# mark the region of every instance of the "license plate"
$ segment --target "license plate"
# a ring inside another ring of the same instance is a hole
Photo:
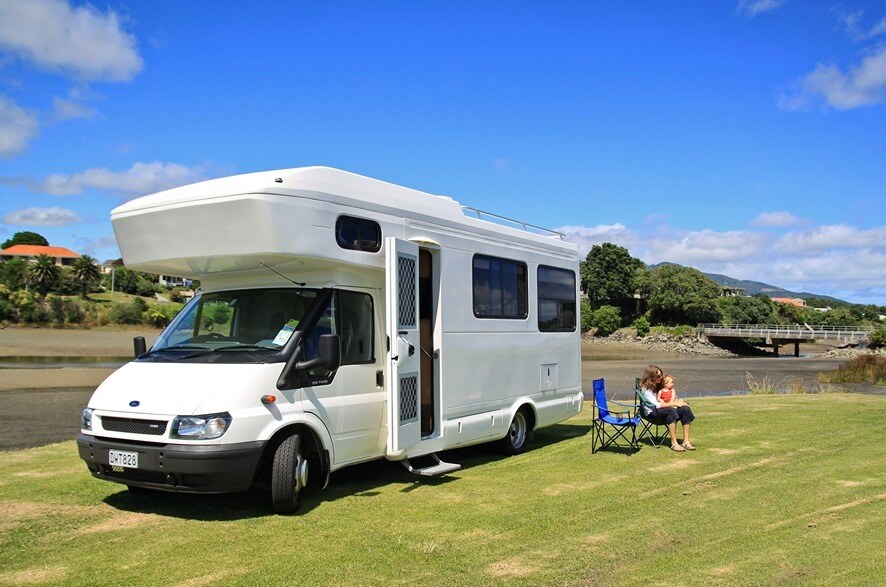
[[[138,468],[138,453],[136,452],[109,450],[108,454],[109,460],[109,465],[127,468]]]

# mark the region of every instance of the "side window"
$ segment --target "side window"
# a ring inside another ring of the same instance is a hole
[[[341,248],[368,252],[378,252],[381,247],[381,229],[378,223],[371,220],[347,216],[340,216],[336,223],[336,241]]]
[[[559,332],[574,331],[576,326],[575,272],[554,267],[538,266],[538,327],[540,331]]]
[[[338,308],[337,315],[338,329],[341,339],[341,365],[371,363],[375,360],[373,344],[374,339],[373,324],[373,311],[372,298],[368,294],[348,291],[338,291],[337,296]]]
[[[321,334],[339,334],[341,349],[341,366],[356,364],[375,363],[374,344],[374,318],[372,298],[368,294],[357,292],[338,290],[331,303],[304,342],[304,361],[316,357]],[[334,377],[334,372],[329,372],[322,369],[315,369],[306,373],[305,385],[323,385],[331,383]]]
[[[527,266],[520,262],[481,255],[475,255],[473,262],[473,309],[475,317],[484,318],[524,319],[528,316],[527,287]]]

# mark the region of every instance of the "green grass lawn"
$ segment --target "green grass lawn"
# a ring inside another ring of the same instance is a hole
[[[633,455],[613,451],[590,454],[590,406],[578,417],[538,433],[530,451],[516,457],[502,458],[483,446],[446,453],[444,458],[465,466],[450,478],[419,482],[397,464],[379,460],[335,473],[329,489],[305,498],[300,515],[285,517],[272,514],[267,495],[260,491],[234,496],[130,495],[124,486],[91,479],[70,442],[30,450],[0,453],[0,584],[265,585],[675,585],[881,585],[886,571],[886,451],[883,438],[886,397],[854,395],[777,395],[693,399],[695,453],[678,453],[646,446]]]
[[[157,304],[158,300],[154,297],[145,297],[128,294],[119,291],[115,292],[106,291],[104,292],[90,293],[88,297],[92,301],[109,304],[114,302],[127,303],[138,296],[150,306]]]

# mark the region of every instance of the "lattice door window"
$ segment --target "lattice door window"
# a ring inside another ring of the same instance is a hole
[[[399,404],[400,412],[399,417],[401,425],[418,420],[418,396],[417,373],[410,374],[401,376],[399,382]]]
[[[416,324],[416,257],[405,255],[398,255],[398,328],[415,328]]]

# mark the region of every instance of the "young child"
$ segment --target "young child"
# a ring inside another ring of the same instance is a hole
[[[667,403],[676,401],[677,397],[674,387],[675,378],[669,374],[664,376],[664,387],[657,393],[657,400],[660,402]]]

